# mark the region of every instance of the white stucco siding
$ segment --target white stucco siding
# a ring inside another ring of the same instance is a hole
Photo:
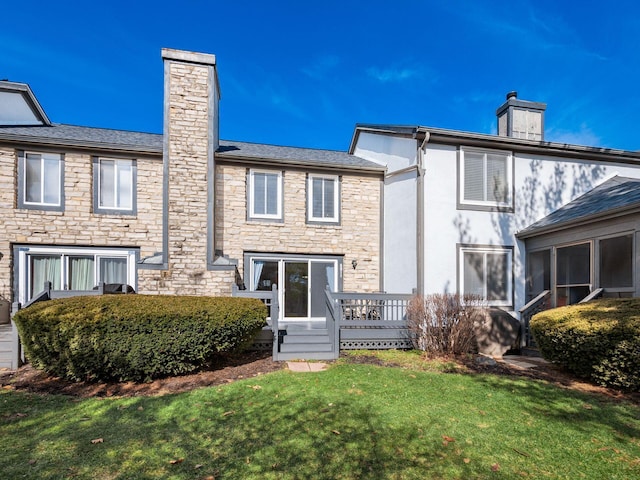
[[[413,289],[417,287],[417,178],[414,170],[385,178],[384,197],[384,276],[383,280],[384,290],[389,293],[411,293]]]
[[[384,203],[383,264],[383,290],[389,293],[411,293],[417,286],[417,268],[418,264],[417,253],[417,169],[412,169],[394,174],[394,173],[417,165],[417,147],[415,139],[400,138],[385,134],[360,132],[353,155],[387,166],[387,174],[385,179],[383,199]]]
[[[452,146],[429,144],[425,155],[424,210],[425,238],[424,268],[425,276],[425,293],[454,292],[458,290],[458,244],[513,247],[513,309],[518,310],[525,302],[525,255],[523,243],[515,239],[515,233],[615,175],[634,177],[640,177],[640,166],[635,166],[549,157],[525,155],[517,153],[513,155],[513,212],[482,211],[458,208],[459,182],[458,159],[458,147]]]
[[[385,134],[377,134],[365,132],[361,132],[358,137],[357,143],[353,155],[387,166],[388,172],[392,172],[406,168],[416,164],[417,152],[416,140],[408,138],[400,138]]]

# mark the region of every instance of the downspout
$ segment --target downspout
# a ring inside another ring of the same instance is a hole
[[[422,141],[417,152],[417,212],[417,269],[417,293],[421,295],[425,295],[425,228],[424,181],[425,165],[426,145],[431,137],[429,131],[417,129],[417,138],[419,141],[422,136]]]

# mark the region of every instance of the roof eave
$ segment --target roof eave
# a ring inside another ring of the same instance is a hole
[[[394,125],[373,125],[357,124],[351,142],[349,153],[353,154],[360,133],[365,132],[406,137],[414,137],[419,133],[428,133],[430,143],[438,143],[452,145],[464,145],[473,147],[500,148],[512,150],[517,152],[551,156],[632,164],[640,164],[640,152],[543,141],[520,139],[511,137],[444,129],[419,126],[418,127],[406,126],[406,132],[394,131]]]
[[[372,166],[370,167],[354,165],[336,165],[320,162],[292,160],[290,159],[278,159],[258,157],[250,157],[231,155],[224,153],[216,153],[216,159],[236,163],[259,163],[260,165],[277,166],[285,165],[298,168],[308,168],[312,167],[320,169],[373,173],[380,174],[385,172],[385,167]]]
[[[633,204],[624,206],[598,213],[581,217],[568,221],[562,222],[528,230],[526,229],[520,232],[516,232],[515,235],[518,239],[522,240],[573,228],[579,226],[590,224],[603,220],[616,218],[631,214],[640,213],[640,203]]]
[[[9,143],[22,144],[37,146],[81,149],[96,150],[121,153],[129,153],[158,156],[162,156],[162,148],[127,144],[116,144],[104,142],[90,142],[85,140],[65,139],[38,137],[23,135],[2,133],[0,128],[0,141],[4,141]]]

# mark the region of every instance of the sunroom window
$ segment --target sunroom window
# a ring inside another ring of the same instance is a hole
[[[600,273],[600,287],[613,289],[633,287],[633,236],[631,234],[610,238],[602,239],[599,241]]]
[[[577,303],[588,295],[591,290],[591,242],[584,243],[562,247],[556,249],[556,306],[562,306]]]

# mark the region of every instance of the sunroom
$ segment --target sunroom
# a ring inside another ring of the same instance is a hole
[[[526,287],[527,301],[531,301],[544,292],[549,292],[549,306],[553,307],[574,304],[594,295],[608,297],[640,297],[640,180],[620,177],[614,177],[518,233],[517,237],[525,242],[527,255],[526,264]]]

